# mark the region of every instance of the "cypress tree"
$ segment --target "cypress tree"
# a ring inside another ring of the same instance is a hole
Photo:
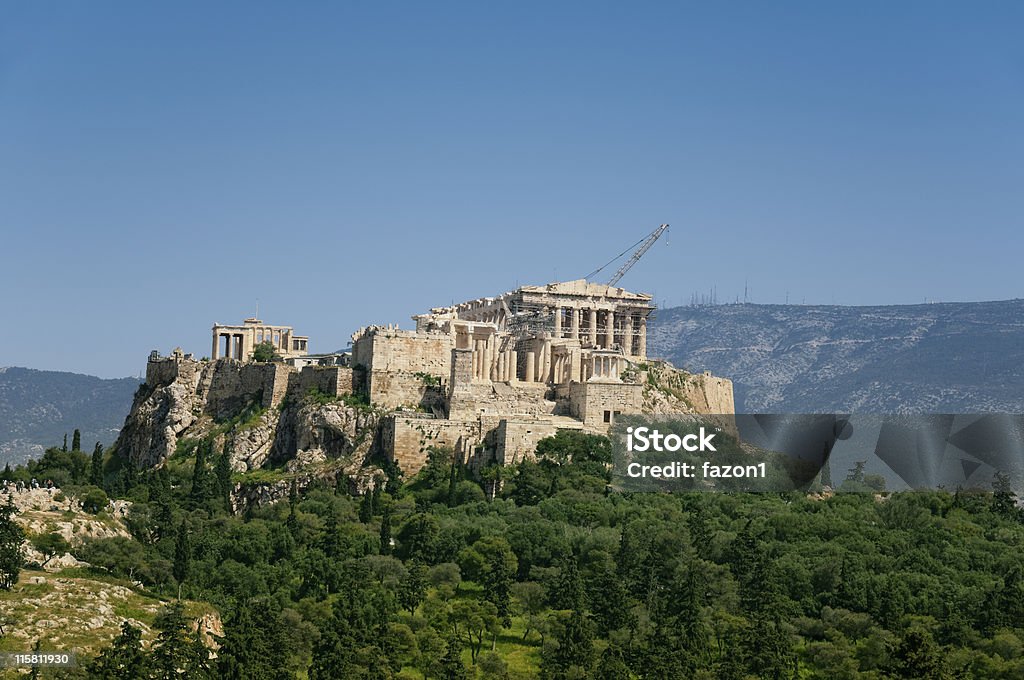
[[[196,456],[193,471],[190,498],[193,507],[200,507],[209,499],[210,494],[207,465],[207,459],[209,451],[211,447],[211,442],[207,441],[203,441],[196,448]]]
[[[102,488],[104,486],[103,471],[103,447],[100,442],[96,442],[91,458],[90,479],[90,483],[95,486]]]
[[[15,522],[14,517],[17,511],[9,495],[6,504],[0,507],[0,589],[10,590],[17,581],[24,562],[21,547],[24,537],[24,530]]]
[[[392,551],[392,547],[391,543],[392,539],[391,510],[389,505],[384,506],[382,516],[380,530],[380,554],[385,555],[390,555]]]
[[[484,576],[484,598],[496,606],[498,617],[504,627],[508,628],[511,624],[512,605],[511,594],[513,575],[506,562],[504,554],[496,551],[492,554],[488,569]]]
[[[222,453],[217,459],[214,472],[217,485],[218,496],[223,500],[225,509],[230,512],[231,508],[231,493],[232,489],[231,474],[230,449],[227,443],[225,443]]]
[[[62,452],[68,452],[68,450],[67,433],[64,433],[63,443],[62,448]]]
[[[173,567],[173,575],[178,583],[179,600],[180,599],[181,589],[181,585],[188,579],[191,569],[191,547],[188,530],[187,522],[183,519],[178,529],[175,544]]]
[[[81,435],[80,430],[76,428],[73,432],[72,451],[81,451]]]

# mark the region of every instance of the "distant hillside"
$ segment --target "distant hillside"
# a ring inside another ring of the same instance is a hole
[[[131,406],[133,395],[139,384],[138,379],[130,378],[108,380],[80,374],[11,367],[0,369],[0,464],[20,462],[41,454],[45,447],[61,444],[64,433],[71,434],[76,427],[82,431],[82,448],[91,451],[97,440],[108,446],[113,442]]]
[[[678,366],[694,370],[706,369],[734,380],[737,409],[746,412],[927,412],[1024,411],[1024,299],[1011,301],[860,307],[738,304],[733,305],[678,307],[659,311],[649,330],[649,354],[668,359]]]

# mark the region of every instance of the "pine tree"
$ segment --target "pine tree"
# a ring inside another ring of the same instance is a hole
[[[632,676],[626,663],[623,657],[622,650],[618,647],[614,645],[609,645],[602,654],[594,676],[596,680],[630,680]]]
[[[462,649],[460,641],[457,638],[453,637],[447,641],[447,649],[445,654],[441,659],[439,663],[439,671],[438,676],[449,680],[468,680],[468,673],[466,668],[461,659],[461,653]]]
[[[72,451],[81,451],[81,435],[80,430],[76,428],[73,432]]]
[[[184,608],[182,602],[174,602],[164,607],[160,612],[154,625],[161,631],[154,642],[152,654],[152,679],[157,680],[201,680],[209,677],[209,653],[199,636],[198,632],[189,634],[189,624],[184,615]]]
[[[10,590],[17,581],[24,562],[21,547],[24,537],[24,531],[13,519],[17,511],[12,499],[9,495],[6,504],[0,507],[0,589]]]
[[[287,647],[280,615],[266,600],[255,600],[240,604],[233,615],[225,622],[225,636],[221,638],[218,653],[217,669],[222,680],[272,680],[291,676],[287,664],[287,655],[281,652]]]
[[[90,484],[98,487],[103,488],[104,484],[103,473],[103,447],[100,442],[96,442],[91,458],[90,479]]]
[[[105,648],[89,665],[87,671],[89,679],[102,680],[135,680],[148,677],[148,657],[141,644],[141,630],[133,626],[126,620],[122,625],[120,634],[114,639],[110,647]]]

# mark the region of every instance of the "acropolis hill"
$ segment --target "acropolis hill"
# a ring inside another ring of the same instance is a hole
[[[345,459],[349,470],[379,460],[396,462],[408,479],[425,464],[430,447],[449,446],[461,461],[474,468],[490,464],[508,465],[533,455],[537,442],[563,428],[604,434],[619,414],[656,413],[734,413],[732,382],[706,373],[691,375],[647,358],[647,321],[654,308],[650,295],[582,280],[521,287],[511,292],[433,309],[413,317],[414,329],[371,325],[353,333],[351,354],[309,355],[307,337],[295,335],[291,327],[267,325],[255,317],[238,326],[213,325],[211,359],[197,360],[177,349],[169,358],[151,353],[145,380],[117,444],[119,452],[141,466],[157,465],[173,454],[183,436],[192,439],[210,432],[231,449],[233,466],[238,473],[263,468],[297,470],[303,465]],[[278,356],[271,362],[253,362],[253,352],[260,342],[270,342]],[[248,416],[244,427],[229,422],[245,410]]]

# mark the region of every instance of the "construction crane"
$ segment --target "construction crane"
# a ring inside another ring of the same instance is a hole
[[[588,280],[592,277],[600,272],[611,263],[616,261],[632,248],[640,245],[633,254],[620,268],[608,282],[609,287],[617,284],[624,276],[669,228],[669,224],[662,224],[647,236],[631,246],[604,265],[603,265],[583,278]]]

